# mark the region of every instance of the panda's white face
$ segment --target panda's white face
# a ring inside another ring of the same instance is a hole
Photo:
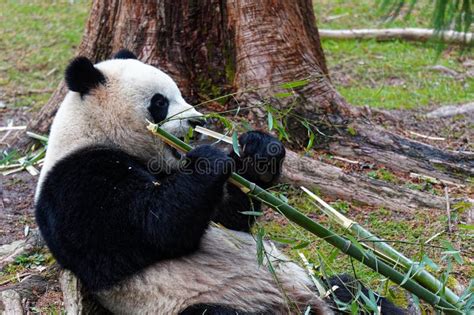
[[[162,128],[178,137],[183,137],[189,129],[192,120],[203,115],[184,100],[176,84],[168,75],[156,68],[134,59],[112,59],[93,65],[85,58],[78,58],[70,64],[66,73],[66,81],[70,90],[61,105],[52,124],[45,161],[39,183],[52,166],[64,156],[82,147],[99,145],[114,146],[145,161],[159,160],[160,165],[172,169],[178,165],[179,154],[145,128],[149,121],[162,124]]]
[[[153,122],[153,117],[149,113],[150,104],[154,96],[158,94],[163,96],[168,103],[167,114],[165,117],[165,122],[159,121],[154,121],[156,123],[162,123],[161,127],[166,130],[178,136],[183,136],[188,130],[189,126],[189,118],[196,118],[203,115],[198,112],[189,104],[184,100],[175,82],[166,74],[160,70],[154,67],[133,59],[112,59],[97,64],[96,68],[100,70],[105,76],[107,81],[106,88],[109,92],[108,97],[118,98],[126,102],[123,106],[132,106],[138,115],[141,111],[149,120]],[[113,92],[116,96],[111,95]]]

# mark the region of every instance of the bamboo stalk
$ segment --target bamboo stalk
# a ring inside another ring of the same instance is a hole
[[[413,261],[402,254],[354,221],[347,218],[343,215],[310,191],[306,187],[301,187],[309,196],[321,204],[326,209],[322,211],[335,221],[344,227],[352,231],[359,240],[363,243],[370,243],[371,248],[377,253],[382,252],[383,255],[388,256],[390,260],[394,261],[403,268],[406,273],[410,270],[416,270],[419,263]],[[424,269],[415,272],[413,276],[414,279],[435,294],[440,294],[450,303],[457,306],[459,299],[459,297],[434,276]]]
[[[453,314],[461,314],[463,313],[442,297],[438,296],[411,279],[405,279],[405,275],[394,269],[380,260],[370,252],[364,252],[357,247],[348,240],[327,229],[323,226],[309,218],[294,208],[260,187],[244,178],[236,173],[232,173],[231,178],[232,183],[241,189],[253,198],[266,204],[283,215],[288,219],[301,227],[324,240],[339,249],[344,253],[356,259],[377,272],[383,275],[415,295],[432,305],[443,309],[446,313]],[[169,145],[179,150],[186,152],[190,151],[192,147],[159,127],[158,125],[150,124],[147,128]]]

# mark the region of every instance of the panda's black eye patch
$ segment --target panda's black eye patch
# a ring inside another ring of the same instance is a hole
[[[168,99],[161,94],[157,93],[152,98],[148,107],[148,109],[155,123],[159,123],[165,119],[168,113],[169,102]]]

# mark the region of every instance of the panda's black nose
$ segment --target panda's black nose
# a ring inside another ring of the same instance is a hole
[[[188,119],[189,124],[194,128],[197,126],[201,126],[201,127],[205,125],[206,123],[206,119],[203,117],[193,117]]]

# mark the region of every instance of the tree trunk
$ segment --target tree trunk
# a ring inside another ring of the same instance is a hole
[[[266,120],[265,105],[285,111],[281,118],[290,134],[291,142],[296,145],[305,143],[309,131],[302,123],[309,122],[320,145],[340,156],[362,156],[398,170],[415,172],[458,183],[474,175],[474,159],[469,155],[443,152],[435,148],[388,132],[364,118],[362,110],[349,106],[333,87],[329,78],[323,51],[320,42],[311,0],[264,0],[256,2],[251,0],[163,1],[97,0],[92,3],[92,9],[78,53],[97,61],[106,59],[121,48],[127,48],[137,54],[140,60],[161,68],[176,80],[186,99],[191,103],[232,95],[219,101],[227,107],[240,106],[242,114],[247,114],[254,123],[258,124]],[[62,82],[53,96],[28,127],[39,133],[46,133],[59,103],[67,90]],[[282,84],[297,81],[302,84]]]

